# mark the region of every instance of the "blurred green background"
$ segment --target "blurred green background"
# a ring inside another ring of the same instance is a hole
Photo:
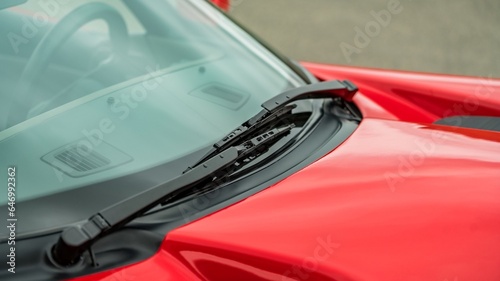
[[[373,0],[369,1],[349,0],[233,0],[230,14],[252,31],[286,55],[297,60],[369,67],[487,77],[500,77],[500,0],[448,0],[444,1],[426,0]]]

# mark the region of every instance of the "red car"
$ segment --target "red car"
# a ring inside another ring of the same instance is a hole
[[[467,280],[500,281],[500,80],[379,70],[293,62],[255,39],[210,1],[198,0],[73,0],[5,0],[0,2],[0,159],[1,213],[0,252],[3,257],[0,280],[70,280],[81,281],[184,280],[199,281],[240,280],[463,281]],[[228,10],[229,1],[213,1]]]

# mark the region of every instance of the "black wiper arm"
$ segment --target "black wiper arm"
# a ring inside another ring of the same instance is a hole
[[[351,82],[337,80],[308,85],[287,91],[269,100],[262,105],[262,111],[214,145],[213,149],[194,166],[186,170],[184,174],[168,182],[159,185],[105,209],[92,216],[84,223],[64,230],[58,241],[47,255],[57,266],[68,266],[76,263],[95,241],[115,231],[176,194],[211,182],[216,178],[224,177],[247,164],[266,151],[282,137],[290,132],[295,125],[291,124],[280,128],[267,128],[285,116],[290,115],[295,106],[289,104],[295,101],[306,99],[327,98],[341,97],[350,102],[358,89]],[[254,136],[263,130],[269,130],[262,134]],[[243,138],[247,138],[254,137],[247,141],[243,142]]]
[[[180,176],[174,179],[142,192],[130,198],[109,207],[92,216],[84,223],[65,229],[57,242],[49,252],[48,257],[56,265],[62,267],[70,266],[81,260],[82,254],[89,249],[92,244],[101,238],[119,229],[131,221],[141,216],[151,209],[160,204],[172,196],[184,191],[206,185],[214,181],[228,176],[233,172],[241,168],[265,152],[280,139],[289,134],[294,125],[290,125],[285,127],[268,131],[237,146],[233,146],[211,158]]]
[[[265,102],[262,106],[266,111],[271,112],[285,105],[298,100],[311,99],[326,98],[330,97],[333,98],[340,97],[348,101],[352,101],[353,98],[358,89],[353,83],[347,80],[342,81],[336,80],[332,80],[308,85],[289,90],[282,93]]]
[[[196,163],[192,166],[194,167],[241,140],[258,132],[273,122],[278,120],[287,115],[290,115],[295,106],[289,104],[299,100],[325,98],[335,98],[340,97],[347,101],[351,101],[358,88],[351,82],[347,80],[343,81],[335,80],[323,82],[307,85],[286,91],[276,96],[262,104],[263,110],[253,117],[245,122],[213,145],[213,148],[207,153]]]

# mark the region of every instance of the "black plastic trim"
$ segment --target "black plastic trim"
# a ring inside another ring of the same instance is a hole
[[[303,135],[291,148],[271,162],[266,164],[249,174],[214,191],[174,205],[167,206],[152,213],[131,223],[127,227],[100,240],[92,247],[98,266],[92,266],[91,259],[88,253],[84,254],[84,260],[73,268],[59,269],[52,265],[46,256],[46,251],[58,240],[59,232],[48,235],[16,241],[17,273],[13,275],[6,270],[6,262],[1,266],[0,279],[19,280],[55,280],[71,278],[94,273],[126,265],[140,261],[152,256],[157,252],[163,238],[170,231],[180,226],[212,213],[246,198],[282,180],[309,165],[334,149],[347,139],[355,130],[358,126],[358,122],[339,118],[333,114],[332,106],[336,106],[334,101],[324,102],[323,110],[316,110],[318,121],[314,123],[312,127],[304,129]],[[4,243],[0,245],[0,252],[6,252],[10,246]]]
[[[474,129],[487,130],[489,131],[500,132],[500,117],[482,116],[453,116],[455,117],[450,117],[437,120],[434,124],[450,126],[455,127],[469,128]]]

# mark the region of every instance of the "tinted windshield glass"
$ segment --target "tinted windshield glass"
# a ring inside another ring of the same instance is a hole
[[[205,1],[199,0],[94,1],[38,0],[24,2],[12,0],[0,3],[0,164],[6,172],[9,165],[16,166],[18,178],[17,201],[23,201],[79,188],[148,169],[179,159],[209,145],[259,111],[261,103],[284,90],[304,83],[292,71]],[[0,204],[6,204],[6,193],[1,193]]]

